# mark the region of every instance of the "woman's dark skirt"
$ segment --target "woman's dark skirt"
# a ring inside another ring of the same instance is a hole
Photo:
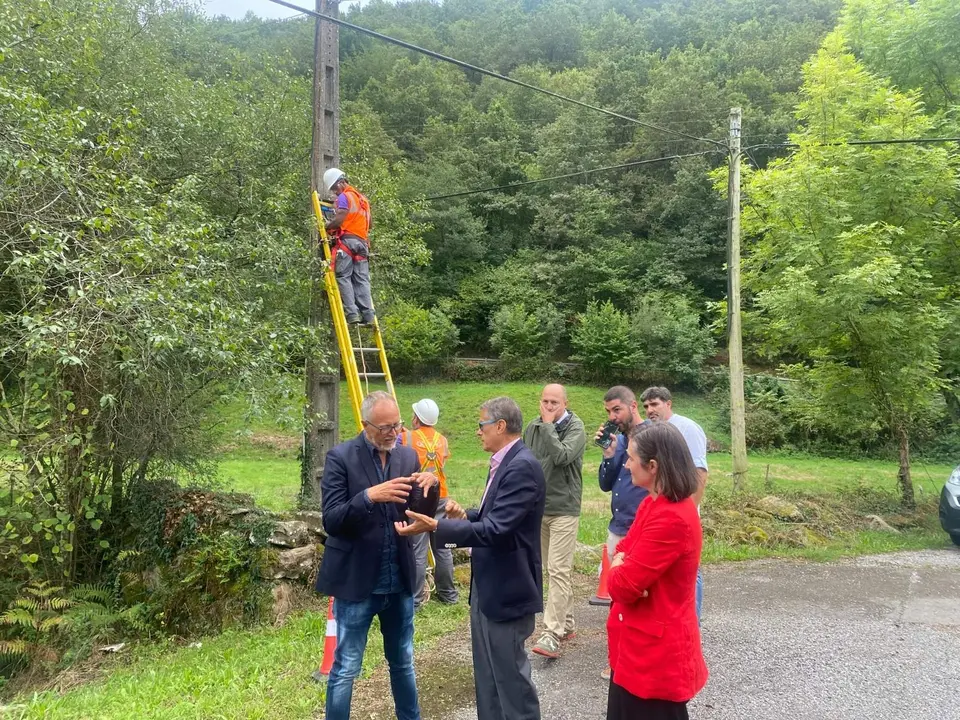
[[[689,720],[687,709],[687,703],[653,699],[645,699],[632,695],[629,691],[614,683],[611,678],[608,694],[607,720]]]

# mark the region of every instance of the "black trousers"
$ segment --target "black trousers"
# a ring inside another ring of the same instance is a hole
[[[689,720],[686,703],[654,699],[644,699],[633,695],[625,689],[615,684],[611,678],[608,693],[607,720]]]

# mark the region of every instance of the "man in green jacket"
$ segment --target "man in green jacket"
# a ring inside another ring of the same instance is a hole
[[[568,401],[565,388],[558,384],[550,384],[543,389],[540,404],[540,416],[527,426],[522,439],[541,463],[546,482],[546,502],[541,527],[541,551],[548,581],[547,599],[544,609],[544,632],[532,649],[534,653],[550,658],[560,658],[560,642],[571,638],[576,634],[573,613],[573,584],[572,579],[582,495],[582,464],[587,441],[583,421],[567,408]]]

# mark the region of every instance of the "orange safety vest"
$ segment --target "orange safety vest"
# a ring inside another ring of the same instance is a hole
[[[445,461],[450,455],[446,438],[432,427],[420,428],[413,431],[407,430],[401,436],[401,444],[412,448],[416,451],[421,464],[420,472],[431,472],[438,477],[440,489],[439,498],[446,498],[448,494],[446,476],[444,470]],[[428,438],[424,430],[429,430],[432,435]]]
[[[364,195],[348,184],[343,192],[347,196],[348,204],[348,214],[339,227],[339,235],[348,234],[361,238],[364,242],[368,242],[368,236],[371,217],[369,201]]]

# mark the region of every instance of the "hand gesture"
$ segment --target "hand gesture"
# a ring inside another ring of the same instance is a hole
[[[561,416],[563,409],[562,407],[557,410],[553,410],[546,408],[544,404],[541,400],[540,407],[540,417],[543,423],[555,423],[557,419]]]
[[[410,536],[432,532],[437,528],[438,524],[437,520],[426,515],[407,510],[406,515],[413,522],[405,523],[401,521],[394,523],[397,533],[402,536]]]
[[[411,474],[409,480],[419,485],[424,491],[424,495],[426,495],[428,488],[439,485],[439,480],[433,473],[427,472],[419,472]]]
[[[410,493],[412,482],[411,478],[407,478],[401,477],[378,484],[371,487],[367,490],[367,495],[369,500],[374,503],[405,503]]]
[[[450,519],[466,519],[466,512],[455,500],[448,500],[445,506],[446,517]]]

